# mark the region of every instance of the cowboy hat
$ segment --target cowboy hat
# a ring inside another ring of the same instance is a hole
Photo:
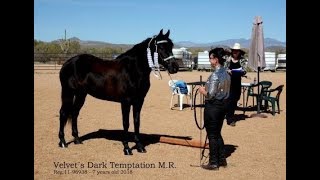
[[[231,49],[231,51],[234,50],[240,50],[243,54],[244,52],[241,48],[241,47],[239,43],[235,43]]]

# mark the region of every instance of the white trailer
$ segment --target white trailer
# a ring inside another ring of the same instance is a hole
[[[211,70],[211,65],[209,61],[209,52],[207,51],[203,51],[205,52],[198,52],[198,60],[197,69],[198,71],[203,70]]]
[[[276,70],[276,53],[274,52],[265,52],[265,58],[266,68],[265,66],[264,71],[269,70],[273,72],[277,71]]]
[[[277,56],[276,67],[277,71],[279,69],[286,69],[286,54],[278,54]]]

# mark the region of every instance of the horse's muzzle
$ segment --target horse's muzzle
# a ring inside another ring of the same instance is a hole
[[[169,60],[168,67],[168,72],[171,74],[177,73],[179,69],[179,65],[178,64],[175,60],[174,58],[173,58]]]

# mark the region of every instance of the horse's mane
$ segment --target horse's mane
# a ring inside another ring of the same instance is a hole
[[[135,52],[140,52],[136,50],[143,48],[142,47],[146,45],[144,44],[148,44],[151,39],[152,38],[148,38],[143,41],[137,44],[136,44],[130,49],[123,53],[119,55],[118,55],[116,59],[122,59],[122,58],[127,56],[130,55],[137,53]],[[143,49],[146,51],[146,48]]]

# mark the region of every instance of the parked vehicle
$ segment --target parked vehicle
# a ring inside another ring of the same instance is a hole
[[[278,54],[277,57],[276,64],[277,62],[276,66],[276,70],[281,69],[286,69],[286,54]]]
[[[276,70],[276,53],[274,52],[265,52],[265,59],[266,67],[263,69],[264,71],[269,70],[273,72],[277,71]]]
[[[197,70],[199,71],[202,70],[208,71],[206,70],[211,70],[211,66],[209,60],[209,54],[208,54],[209,52],[207,51],[203,51],[205,52],[198,52]]]
[[[188,49],[183,47],[181,48],[174,48],[172,49],[173,55],[175,59],[178,63],[179,65],[179,69],[186,69],[191,71],[193,70],[194,62],[192,57],[192,53],[187,50]]]

